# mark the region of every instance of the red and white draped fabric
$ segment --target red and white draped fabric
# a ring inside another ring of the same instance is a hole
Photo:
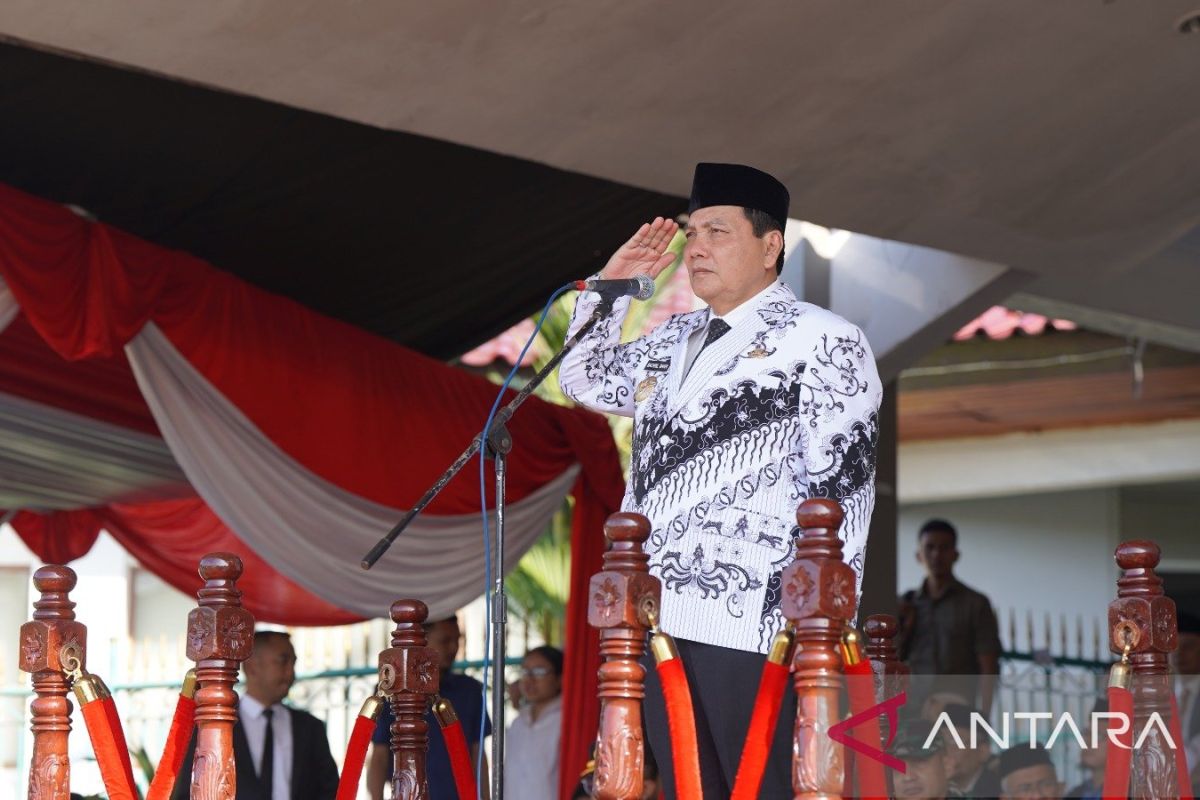
[[[97,448],[112,466],[82,481],[57,465],[13,456],[10,466],[27,483],[37,508],[9,509],[13,526],[42,559],[65,562],[86,552],[103,526],[146,566],[185,592],[195,591],[197,557],[216,548],[237,552],[245,559],[244,600],[260,620],[290,624],[328,624],[384,614],[397,596],[420,597],[436,617],[467,603],[485,588],[477,470],[470,468],[449,484],[372,571],[363,572],[357,562],[477,434],[497,391],[490,383],[256,288],[187,254],[167,250],[43,200],[0,185],[0,418],[36,430],[40,445]],[[619,506],[623,485],[609,426],[597,415],[533,400],[509,424],[515,443],[508,480],[508,559],[514,564],[569,492],[575,495],[574,586],[598,567],[604,517]],[[595,637],[587,634],[585,601],[571,606],[567,702],[585,725],[594,696]],[[565,744],[564,764],[574,764],[586,738]]]

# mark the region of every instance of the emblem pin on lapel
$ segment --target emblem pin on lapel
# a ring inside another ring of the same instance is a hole
[[[651,376],[641,380],[636,388],[634,398],[636,402],[640,402],[646,399],[655,389],[657,385],[657,377]]]

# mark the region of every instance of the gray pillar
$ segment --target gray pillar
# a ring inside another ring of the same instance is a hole
[[[895,614],[897,609],[897,542],[898,506],[896,490],[897,482],[897,400],[898,382],[893,381],[885,386],[883,402],[880,411],[880,432],[876,466],[876,500],[870,526],[859,618],[860,627],[867,615],[878,613]]]

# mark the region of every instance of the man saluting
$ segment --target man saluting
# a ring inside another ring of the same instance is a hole
[[[780,571],[791,560],[796,508],[807,497],[825,497],[839,501],[846,512],[842,532],[846,558],[861,579],[872,502],[881,385],[866,337],[857,327],[825,309],[799,301],[780,280],[789,197],[786,188],[771,175],[740,164],[699,164],[696,168],[685,233],[684,263],[694,292],[708,307],[671,318],[643,338],[622,345],[618,337],[630,299],[623,297],[563,361],[559,380],[567,396],[592,409],[634,417],[633,449],[623,509],[642,513],[651,521],[650,570],[663,581],[661,627],[677,638],[693,694],[705,798],[730,796],[765,654],[783,622],[779,606]],[[607,261],[600,278],[655,277],[675,260],[667,248],[679,228],[673,220],[658,218],[644,225]],[[665,709],[654,669],[649,669],[645,715],[650,743],[670,796],[675,796]],[[782,712],[761,796],[790,797],[789,768],[795,701]],[[603,298],[585,291],[576,303],[571,334],[586,322]]]

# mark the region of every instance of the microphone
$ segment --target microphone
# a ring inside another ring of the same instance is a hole
[[[655,289],[654,280],[645,274],[625,279],[603,279],[581,280],[575,281],[575,288],[581,291],[591,291],[612,297],[630,296],[638,300],[646,300],[652,297]]]

